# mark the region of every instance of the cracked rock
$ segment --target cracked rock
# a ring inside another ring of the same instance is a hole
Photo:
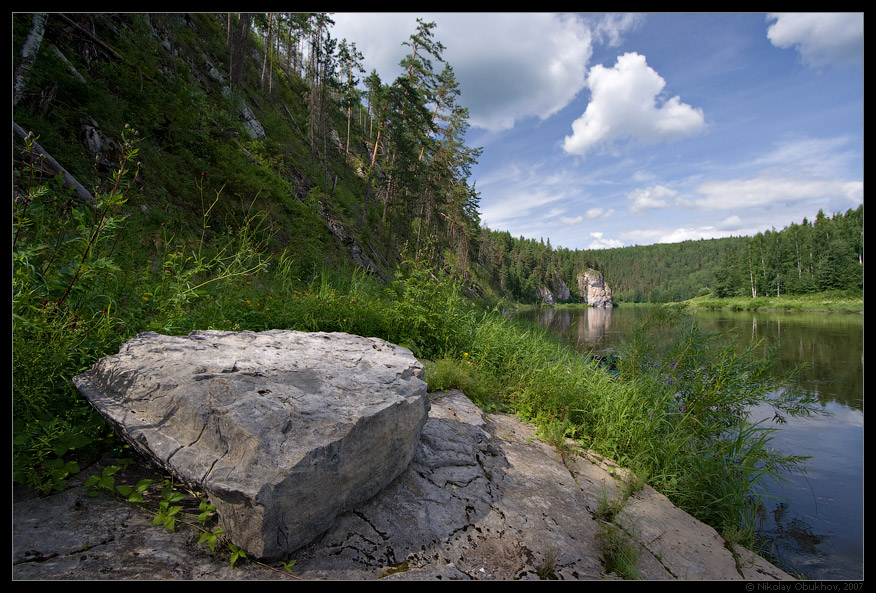
[[[228,537],[251,555],[268,560],[284,558],[328,529],[339,514],[367,501],[406,469],[414,454],[430,409],[420,364],[408,350],[379,339],[349,335],[275,330],[260,333],[201,331],[177,337],[144,332],[122,345],[119,354],[101,359],[88,371],[74,378],[74,384],[134,447],[195,489],[202,490],[216,507]]]

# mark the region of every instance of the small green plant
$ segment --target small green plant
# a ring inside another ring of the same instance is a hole
[[[161,499],[158,512],[152,522],[152,526],[161,525],[169,532],[174,532],[176,528],[177,516],[183,509],[182,505],[172,504],[181,501],[186,498],[186,494],[176,490],[171,480],[165,480],[165,486],[161,494]]]
[[[620,495],[614,500],[610,499],[604,485],[603,484],[601,496],[597,504],[597,508],[594,514],[594,518],[605,523],[613,523],[618,513],[622,510],[626,500]]]
[[[225,531],[218,527],[211,531],[203,531],[199,537],[198,544],[205,543],[207,544],[211,552],[214,553],[216,545],[220,537],[225,535]]]
[[[241,558],[247,558],[246,552],[241,548],[233,544],[228,543],[228,548],[231,553],[230,560],[230,566],[234,567],[235,563]]]
[[[609,525],[597,536],[601,544],[603,555],[603,563],[607,572],[614,573],[627,580],[639,580],[643,578],[637,567],[640,552],[637,544],[619,526]]]
[[[536,567],[536,572],[541,580],[558,580],[556,573],[557,551],[552,545],[548,545],[543,561],[540,565]]]

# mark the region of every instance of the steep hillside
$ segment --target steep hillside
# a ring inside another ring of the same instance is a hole
[[[119,162],[122,132],[135,129],[139,143],[137,182],[124,204],[128,233],[124,238],[133,257],[149,259],[149,243],[169,230],[178,236],[197,236],[202,229],[205,212],[210,211],[210,233],[219,233],[254,212],[261,212],[273,230],[270,249],[277,252],[287,248],[294,258],[294,276],[308,279],[325,267],[334,267],[353,259],[389,278],[411,233],[397,233],[398,222],[375,207],[365,212],[367,223],[361,221],[367,164],[375,143],[357,132],[365,118],[361,104],[356,105],[350,137],[340,138],[347,124],[337,88],[328,88],[335,78],[307,80],[303,77],[320,65],[295,52],[302,42],[265,55],[258,20],[247,15],[248,27],[224,14],[173,14],[49,14],[31,68],[23,68],[25,39],[33,32],[31,15],[14,15],[15,69],[23,83],[12,119],[83,186],[92,189],[105,181]],[[327,43],[326,38],[304,26],[295,33],[315,43]],[[317,107],[322,110],[324,121],[314,121]],[[330,98],[313,97],[323,87]],[[28,184],[20,175],[15,178],[18,187]],[[378,166],[372,177],[385,175]]]

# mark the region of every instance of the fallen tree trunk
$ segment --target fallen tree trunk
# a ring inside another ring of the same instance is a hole
[[[65,185],[69,187],[73,188],[75,197],[78,201],[83,202],[92,206],[96,205],[96,200],[93,195],[35,141],[32,144],[33,149],[39,156],[43,158],[48,171],[54,175],[60,174]],[[23,139],[27,139],[28,135],[20,126],[13,121],[13,131]]]

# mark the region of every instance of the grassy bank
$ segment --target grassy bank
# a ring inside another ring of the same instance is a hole
[[[473,307],[450,276],[415,265],[402,265],[389,286],[351,267],[303,278],[297,274],[293,255],[277,247],[274,231],[255,203],[243,218],[213,227],[210,200],[206,200],[201,234],[177,235],[164,226],[144,244],[142,229],[131,230],[122,209],[137,170],[127,168],[137,156],[132,144],[126,162],[92,207],[72,204],[55,186],[34,184],[16,204],[13,228],[13,478],[41,491],[64,489],[66,479],[104,451],[126,456],[125,448],[73,387],[70,379],[100,358],[117,352],[120,344],[142,330],[181,335],[195,329],[341,331],[382,338],[405,346],[430,363],[427,376],[431,389],[460,387],[485,410],[506,409],[538,425],[542,437],[562,449],[567,436],[625,465],[688,512],[719,529],[727,537],[750,544],[754,531],[757,487],[764,478],[778,475],[802,461],[769,448],[771,428],[747,422],[745,409],[768,400],[780,415],[806,413],[809,403],[787,393],[771,400],[786,378],[773,376],[772,360],[750,349],[736,354],[733,345],[700,331],[693,318],[674,308],[661,308],[640,328],[610,367],[564,347],[548,334],[517,325],[500,305],[489,310]],[[672,338],[656,329],[672,327]]]
[[[709,309],[769,311],[826,312],[849,313],[862,313],[864,308],[863,295],[860,291],[828,291],[819,293],[800,295],[785,295],[777,297],[764,297],[750,298],[746,297],[714,298],[708,296],[691,299],[688,303],[691,307]]]

